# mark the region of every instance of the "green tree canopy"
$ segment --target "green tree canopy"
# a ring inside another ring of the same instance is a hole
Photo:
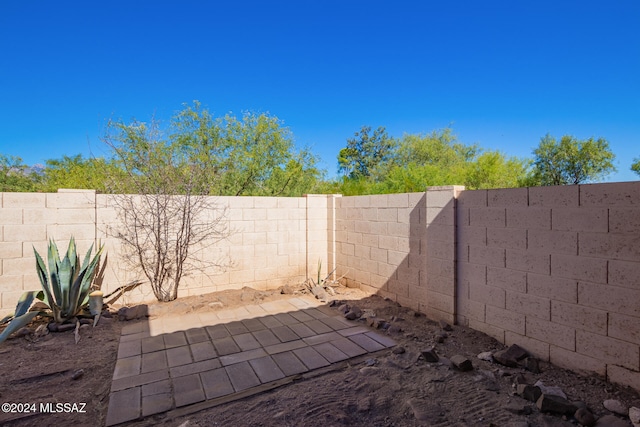
[[[616,170],[613,164],[615,156],[609,147],[608,141],[604,138],[580,140],[570,135],[565,135],[558,141],[548,134],[541,139],[539,146],[533,151],[535,158],[533,164],[534,170],[533,174],[535,183],[542,185],[556,185],[577,184],[598,181]]]
[[[121,179],[122,171],[111,160],[107,160],[103,158],[84,158],[79,154],[74,156],[64,156],[60,159],[53,159],[47,160],[41,187],[41,190],[47,192],[54,192],[61,188],[86,189],[94,189],[99,192],[104,193],[109,192],[108,183],[118,177]]]
[[[20,157],[11,156],[7,156],[0,154],[0,192],[31,192],[37,190],[41,178],[37,171],[25,165]]]
[[[640,176],[640,158],[636,158],[635,160],[634,158],[634,162],[631,166],[631,170],[633,171]]]
[[[360,131],[355,133],[353,138],[347,139],[347,146],[339,151],[338,162],[339,172],[353,179],[368,177],[372,175],[378,167],[390,161],[396,146],[396,141],[388,135],[384,127],[379,127],[371,134],[371,127],[367,126],[363,126]]]

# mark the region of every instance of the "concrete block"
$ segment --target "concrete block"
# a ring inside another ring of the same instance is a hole
[[[3,275],[10,276],[21,276],[28,272],[28,274],[36,274],[35,267],[36,263],[35,256],[29,256],[31,257],[5,259],[1,260],[2,264],[2,269]],[[40,255],[44,257],[45,263],[47,262],[45,253]]]
[[[378,221],[389,222],[398,222],[398,208],[378,208],[377,211],[377,215]]]
[[[636,390],[640,390],[640,373],[636,370],[632,370],[626,369],[622,367],[609,364],[607,367],[607,380],[614,383],[620,384],[634,388]]]
[[[560,347],[551,344],[550,349],[550,362],[559,367],[582,373],[595,373],[603,377],[606,375],[606,364],[604,361]]]
[[[640,317],[623,315],[624,314],[613,313],[609,313],[607,334],[611,337],[640,345]]]
[[[547,230],[551,229],[551,209],[542,207],[506,207],[506,223],[508,228],[533,229],[540,229]]]
[[[632,206],[640,204],[640,181],[628,182],[608,183],[580,185],[580,202],[581,206],[603,206],[607,207],[616,206]]]
[[[408,237],[410,234],[410,225],[407,223],[390,223],[387,225],[388,229],[388,234],[392,236],[403,237]]]
[[[494,247],[507,248],[523,250],[527,249],[527,230],[523,229],[501,228],[487,228],[486,234],[487,246]]]
[[[488,305],[503,308],[505,307],[506,294],[504,289],[498,288],[491,286],[476,285],[469,288],[469,299]]]
[[[494,338],[500,342],[504,344],[505,340],[504,337],[505,333],[504,329],[495,326],[485,322],[469,318],[468,322],[468,326],[473,329],[486,334]]]
[[[573,279],[584,280],[599,283],[606,283],[607,273],[607,262],[605,259],[571,255],[551,254],[551,274],[555,276]],[[582,245],[582,234],[580,240]]]
[[[23,256],[23,244],[20,242],[0,242],[0,259],[19,258]],[[27,252],[29,255],[31,253]]]
[[[552,322],[528,316],[526,319],[526,336],[542,342],[551,344],[565,349],[571,351],[575,351],[575,329]]]
[[[532,206],[556,207],[575,206],[577,207],[579,203],[579,186],[566,185],[564,186],[555,186],[533,187],[529,187],[529,205]]]
[[[441,294],[436,292],[430,292],[428,298],[426,306],[430,309],[434,309],[443,313],[447,313],[451,315],[455,312],[455,301],[453,296]],[[420,303],[423,301],[419,301]]]
[[[606,361],[608,365],[616,365],[631,369],[636,371],[640,369],[640,351],[638,345],[619,340],[614,338],[603,336],[582,330],[576,330],[576,350],[578,353],[590,356],[600,360]]]
[[[554,230],[569,231],[576,231],[601,232],[606,233],[608,230],[608,212],[606,208],[594,208],[584,207],[576,208],[572,207],[570,208],[554,208],[552,211],[552,226]]]
[[[487,190],[487,196],[488,206],[500,207],[523,206],[528,206],[528,188],[522,187],[523,188],[491,189]]]
[[[609,232],[614,233],[627,233],[640,234],[640,206],[633,208],[621,208],[613,207],[609,209]]]
[[[74,208],[95,208],[96,196],[95,190],[80,190],[80,191],[49,193],[46,194],[46,206],[52,208],[61,208],[65,209]]]
[[[0,225],[4,225],[23,224],[23,210],[18,208],[0,208]]]
[[[0,193],[2,202],[2,208],[44,208],[46,203],[46,193],[25,193],[7,192],[5,193]]]
[[[636,261],[640,260],[640,234],[618,234],[584,233],[580,233],[579,252],[581,255],[595,257],[620,260]]]
[[[465,226],[463,227],[458,227],[457,232],[458,233],[457,237],[459,245],[468,245],[483,246],[487,244],[487,227],[477,227]]]
[[[389,206],[388,199],[388,195],[386,194],[382,194],[384,195],[380,195],[360,196],[363,197],[367,197],[369,200],[369,204],[371,208],[385,207]]]
[[[4,274],[0,276],[0,293],[15,292],[21,292],[25,289],[29,289],[23,287],[23,283],[24,277],[22,274],[14,275]],[[14,307],[16,302],[17,304],[17,299],[13,302],[9,301],[10,305]],[[35,263],[34,261],[33,269],[35,274]],[[38,287],[33,287],[34,290],[38,289]]]
[[[526,273],[518,270],[513,270],[505,268],[498,268],[489,266],[487,269],[487,285],[501,288],[522,293],[526,293],[527,290]]]
[[[38,225],[30,224],[28,225],[13,225],[9,227],[5,226],[3,234],[5,242],[17,242],[30,241],[34,242],[43,241],[47,241],[47,225]]]
[[[522,314],[516,313],[512,311],[489,305],[486,306],[485,317],[486,323],[493,325],[506,331],[511,331],[521,335],[525,335],[525,316]]]
[[[551,306],[549,299],[532,295],[510,291],[506,291],[506,304],[505,306],[507,310],[511,310],[516,313],[521,313],[529,316],[540,318],[538,319],[550,320]]]
[[[387,206],[391,208],[405,208],[409,207],[409,197],[407,193],[401,193],[397,194],[387,194]]]
[[[459,207],[464,207],[468,208],[474,206],[481,207],[485,207],[488,205],[487,198],[487,190],[465,190],[458,195],[457,202]]]
[[[505,339],[504,341],[505,345],[509,346],[516,344],[526,350],[531,354],[543,361],[549,361],[549,343],[544,342],[530,337],[525,336],[522,334],[516,333],[509,330],[505,330]]]
[[[544,254],[557,253],[573,255],[578,255],[578,233],[573,231],[542,230],[538,229],[528,230],[527,250],[532,251],[539,252]]]
[[[494,207],[490,208],[485,208],[471,207],[469,210],[469,225],[479,227],[489,227],[498,228],[506,226],[506,212],[505,208]]]
[[[473,246],[469,245],[469,262],[472,263],[498,267],[505,267],[505,256],[506,251],[502,248]]]
[[[457,313],[466,317],[472,319],[484,322],[485,320],[485,304],[472,300],[468,298],[461,298],[459,295],[457,302]]]
[[[578,301],[580,305],[597,308],[606,311],[640,317],[640,306],[637,301],[640,301],[640,290],[631,289],[612,286],[608,286],[596,283],[579,282],[578,287]]]
[[[487,276],[486,271],[487,267],[485,265],[475,264],[463,262],[458,262],[457,266],[458,270],[457,273],[459,282],[468,282],[471,286],[480,285],[487,285]]]
[[[527,292],[530,294],[551,299],[573,303],[577,303],[578,299],[578,294],[577,290],[578,282],[577,280],[532,273],[527,273]]]
[[[573,328],[587,330],[596,334],[607,335],[607,312],[590,307],[558,301],[551,301],[551,320],[556,323],[569,326]]]
[[[453,205],[454,197],[454,192],[451,190],[446,190],[442,191],[426,191],[426,200],[425,200],[427,208],[441,208]]]
[[[506,267],[511,269],[535,273],[546,274],[550,274],[550,256],[547,254],[534,251],[523,251],[515,249],[506,249]]]

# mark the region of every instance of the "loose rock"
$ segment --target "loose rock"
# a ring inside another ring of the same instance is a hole
[[[524,398],[524,399],[528,400],[532,402],[537,402],[540,397],[542,393],[539,387],[527,384],[518,384],[516,390],[517,394]]]
[[[588,409],[584,408],[580,408],[575,412],[574,417],[582,426],[588,427],[592,427],[596,424],[596,419],[592,413]]]
[[[634,427],[640,427],[640,408],[634,407],[630,407],[629,410],[629,417]]]
[[[492,352],[488,351],[487,352],[483,352],[478,354],[477,357],[478,359],[486,361],[493,362],[493,357]]]
[[[577,409],[575,405],[570,402],[565,398],[556,395],[552,395],[542,394],[537,401],[536,405],[540,411],[545,412],[567,415],[574,415]]]
[[[423,357],[426,361],[431,363],[435,363],[439,361],[439,357],[437,353],[436,352],[434,347],[432,347],[422,351],[421,353]]]
[[[440,320],[439,323],[441,328],[445,331],[452,331],[453,329],[451,325],[445,321],[444,320]]]
[[[612,399],[608,399],[603,402],[603,406],[608,410],[618,415],[627,416],[628,412],[628,408],[618,400]]]
[[[594,426],[595,427],[629,427],[628,422],[617,417],[613,415],[604,415],[598,419]]]
[[[469,371],[473,370],[473,366],[471,361],[467,358],[465,356],[459,355],[453,355],[450,360],[453,366],[457,368],[459,370],[464,372],[465,371]]]
[[[72,380],[77,380],[83,376],[84,375],[84,371],[83,369],[79,369],[75,371],[74,372],[72,375]]]
[[[494,360],[503,365],[510,367],[518,367],[518,362],[522,360],[528,356],[528,352],[517,345],[513,343],[509,348],[495,352],[493,355]]]

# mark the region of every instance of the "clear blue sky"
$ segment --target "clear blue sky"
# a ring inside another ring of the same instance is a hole
[[[336,154],[362,125],[385,126],[391,135],[428,132],[451,125],[461,141],[500,150],[511,156],[528,156],[544,134],[571,134],[579,138],[606,137],[617,156],[618,173],[609,177],[609,182],[638,179],[629,169],[633,157],[640,157],[640,4],[637,0],[446,1],[333,0],[311,1],[210,1],[200,0],[18,1],[4,0],[0,6],[0,154],[20,156],[27,165],[78,153],[104,155],[105,149],[100,139],[108,118],[169,119],[183,104],[198,100],[216,115],[249,111],[274,114],[292,130],[298,144],[312,146],[330,176],[336,173]]]

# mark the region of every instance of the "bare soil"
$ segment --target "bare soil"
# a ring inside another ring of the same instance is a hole
[[[332,369],[312,373],[284,386],[196,412],[177,410],[124,424],[128,426],[303,426],[307,427],[346,426],[568,426],[577,424],[572,418],[540,413],[534,404],[516,395],[514,383],[520,375],[532,383],[541,379],[547,386],[559,386],[571,401],[582,402],[597,416],[611,414],[602,406],[605,399],[617,399],[625,405],[640,407],[640,394],[632,389],[608,383],[594,376],[584,376],[541,362],[541,373],[535,374],[520,368],[510,368],[477,358],[478,353],[505,348],[501,343],[479,332],[455,324],[450,331],[443,331],[441,325],[383,298],[365,295],[357,289],[336,288],[337,294],[332,298],[358,307],[371,315],[391,323],[389,334],[405,352],[391,349],[336,365]],[[76,345],[73,331],[54,333],[36,339],[33,335],[11,339],[0,345],[0,403],[36,404],[33,412],[0,413],[0,425],[13,426],[49,425],[104,426],[120,331],[124,323],[114,318],[101,318],[95,329],[89,326],[80,329],[81,340]],[[230,308],[239,305],[288,297],[277,291],[263,292],[245,289],[184,298],[168,303],[153,304],[150,308],[152,316],[161,316],[163,312],[182,313]],[[455,355],[463,355],[473,362],[473,371],[462,372],[452,367],[448,359]],[[441,359],[436,364],[423,360],[420,352],[434,345]],[[58,412],[42,411],[41,404],[70,403]],[[46,323],[46,319],[36,319],[30,329]],[[446,332],[443,343],[437,343],[437,336]],[[72,378],[81,368],[84,373],[77,379]],[[305,292],[302,287],[295,292]]]

